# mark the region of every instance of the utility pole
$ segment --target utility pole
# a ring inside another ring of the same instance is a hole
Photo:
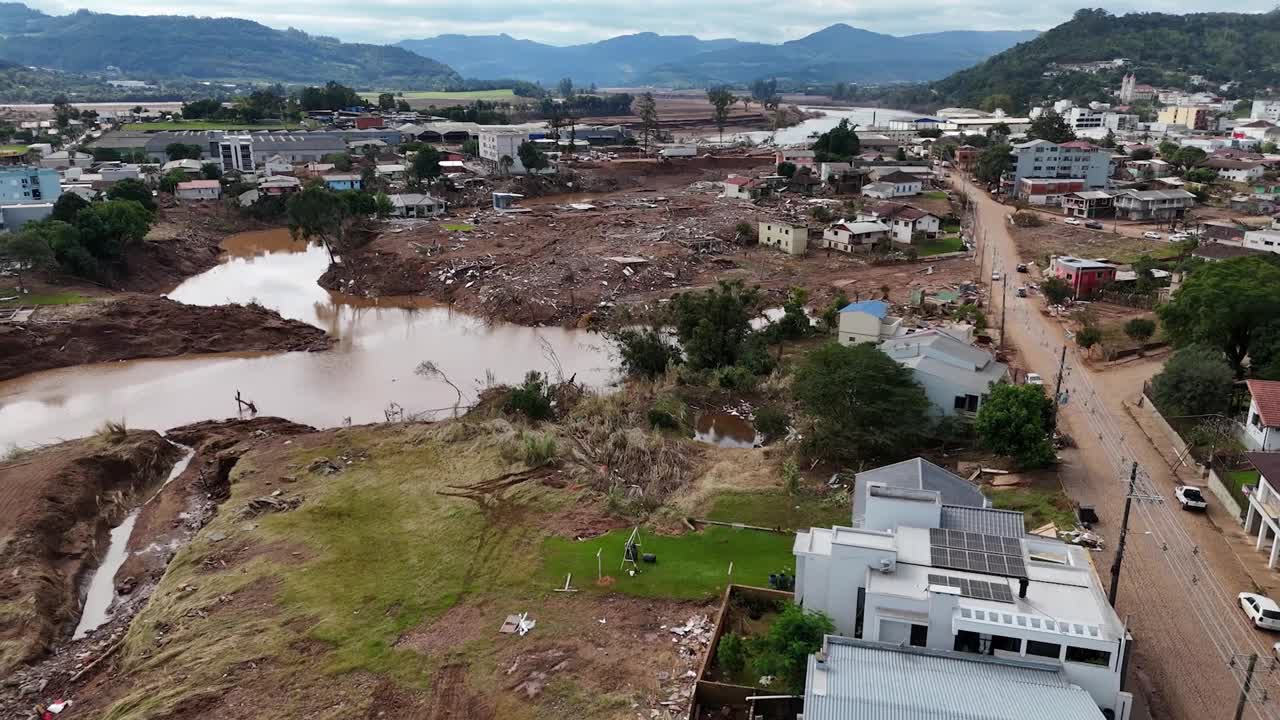
[[[1249,657],[1245,681],[1243,685],[1234,716],[1234,720],[1241,720],[1246,702],[1247,702],[1258,657],[1256,653],[1252,653]]]
[[[1059,369],[1053,399],[1053,412],[1051,426],[1051,432],[1056,432],[1057,426],[1058,411],[1061,395],[1065,372],[1065,362],[1067,347],[1068,346],[1064,345],[1061,352]]]
[[[1007,305],[1007,293],[1008,285],[1007,276],[1002,275],[1001,280],[1002,287],[1001,306],[1000,337],[1000,351],[1003,352],[1005,348],[1005,325]]]
[[[1116,555],[1111,568],[1111,577],[1110,588],[1108,596],[1109,604],[1114,607],[1117,599],[1118,585],[1127,537],[1129,517],[1134,494],[1138,464],[1135,460],[1132,465],[1130,478],[1128,484],[1123,514],[1122,525]]]

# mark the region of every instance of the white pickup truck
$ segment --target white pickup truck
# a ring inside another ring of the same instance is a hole
[[[1184,485],[1176,487],[1174,493],[1176,498],[1183,510],[1205,510],[1207,507],[1207,502],[1202,493],[1201,489],[1197,487]]]

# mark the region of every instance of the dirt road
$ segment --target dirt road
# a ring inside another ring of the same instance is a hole
[[[1176,478],[1124,409],[1124,403],[1138,401],[1144,380],[1159,370],[1158,363],[1137,363],[1119,371],[1094,371],[1083,362],[1056,319],[1042,315],[1040,298],[1017,298],[1009,291],[1006,324],[1009,344],[1017,350],[1016,363],[1045,377],[1051,386],[1057,379],[1060,354],[1066,345],[1066,371],[1062,386],[1068,398],[1059,415],[1066,431],[1076,440],[1079,450],[1069,453],[1061,470],[1064,487],[1075,502],[1095,505],[1102,522],[1098,528],[1106,540],[1106,550],[1094,558],[1105,586],[1118,540],[1130,465],[1136,459],[1140,469],[1135,495],[1158,496],[1163,500],[1134,501],[1116,609],[1131,628],[1135,640],[1127,690],[1146,696],[1152,718],[1225,718],[1231,715],[1240,691],[1244,655],[1257,651],[1265,664],[1270,657],[1270,640],[1245,622],[1236,604],[1235,593],[1252,588],[1246,574],[1217,529],[1205,517],[1180,512],[1171,494],[1174,486],[1193,478]],[[989,279],[993,270],[1013,274],[1019,258],[1004,217],[1009,210],[974,188],[968,188],[977,208],[979,238],[985,234],[983,277]],[[1264,701],[1256,689],[1244,717],[1270,718],[1280,713],[1275,700]],[[1277,697],[1275,678],[1268,675],[1255,682]],[[993,308],[1000,307],[1001,287],[994,282]]]

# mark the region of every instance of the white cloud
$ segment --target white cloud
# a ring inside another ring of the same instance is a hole
[[[924,4],[882,3],[874,6],[854,0],[741,0],[734,2],[697,3],[686,0],[649,0],[645,2],[608,5],[582,0],[429,0],[311,0],[307,2],[263,3],[250,0],[225,0],[214,6],[182,0],[31,0],[32,6],[50,13],[65,13],[79,9],[118,14],[182,14],[242,17],[280,28],[291,26],[315,34],[331,35],[346,41],[386,43],[447,33],[508,35],[561,45],[589,42],[627,33],[650,31],[665,34],[692,34],[704,38],[727,37],[773,43],[794,39],[837,22],[895,35],[948,30],[1047,29],[1064,21],[1083,4],[1078,0],[1050,0],[1029,6],[1022,0],[937,0]],[[1220,10],[1217,0],[1175,0],[1155,8],[1127,0],[1107,7],[1114,13],[1137,11],[1188,12]],[[1273,0],[1241,0],[1233,4],[1232,11],[1263,12],[1272,9]]]

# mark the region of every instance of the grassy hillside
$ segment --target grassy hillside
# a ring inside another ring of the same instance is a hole
[[[932,85],[941,103],[974,106],[993,95],[1008,94],[1020,109],[1029,102],[1048,98],[1083,96],[1112,85],[1124,71],[1136,72],[1140,82],[1155,84],[1162,82],[1183,85],[1191,74],[1203,75],[1215,85],[1229,81],[1240,81],[1239,94],[1247,97],[1253,90],[1280,82],[1280,10],[1263,14],[1205,13],[1179,15],[1140,12],[1116,17],[1102,10],[1079,10],[1072,19],[1034,39],[999,54],[974,67],[956,73]],[[1055,77],[1043,76],[1053,63],[1075,63],[1127,57],[1130,62],[1126,69],[1098,75],[1069,73]]]

